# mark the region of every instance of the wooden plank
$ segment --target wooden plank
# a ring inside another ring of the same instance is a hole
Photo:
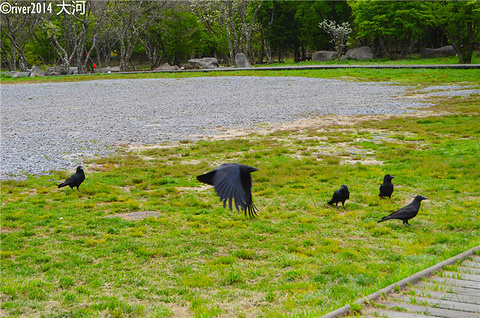
[[[480,268],[480,263],[478,262],[470,261],[466,261],[461,264],[464,266],[469,267]]]
[[[470,288],[480,290],[480,284],[477,282],[473,282],[449,278],[437,277],[431,277],[427,279],[427,281],[440,283],[455,286]]]
[[[423,314],[446,318],[477,318],[480,316],[475,313],[464,312],[446,309],[431,307],[424,306],[398,302],[391,301],[387,301],[380,304],[389,308],[399,308],[397,307],[403,308],[410,312],[420,313]]]
[[[418,287],[416,288],[427,289],[442,292],[446,292],[471,296],[480,297],[480,290],[461,287],[448,285],[431,283],[427,282],[421,282],[414,286]]]
[[[473,274],[480,275],[480,268],[467,267],[463,266],[459,266],[457,267],[459,272]]]
[[[426,315],[422,314],[406,312],[402,311],[397,311],[382,309],[376,308],[372,308],[366,313],[370,316],[364,316],[362,310],[362,317],[376,317],[397,318],[435,318],[435,316]]]
[[[464,303],[455,302],[453,301],[434,299],[423,297],[394,294],[390,296],[393,300],[394,299],[406,302],[411,302],[411,299],[414,298],[414,300],[422,305],[434,306],[437,308],[442,308],[447,309],[464,312],[480,313],[480,305]]]
[[[442,292],[422,289],[415,286],[409,290],[415,291],[416,295],[424,297],[433,298],[443,300],[453,301],[463,303],[467,303],[480,305],[480,297],[476,296],[468,295],[458,294],[447,292]]]
[[[442,273],[442,277],[452,278],[456,279],[472,281],[479,282],[480,284],[480,275],[471,274],[463,273],[449,271],[445,271]]]

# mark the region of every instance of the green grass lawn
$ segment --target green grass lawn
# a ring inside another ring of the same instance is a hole
[[[48,176],[30,177],[25,181],[3,181],[1,191],[1,316],[13,317],[317,317],[450,257],[480,244],[480,168],[480,95],[468,97],[438,98],[435,106],[416,116],[361,116],[332,125],[325,120],[306,128],[272,131],[267,134],[253,134],[237,139],[185,142],[131,151],[123,150],[116,156],[94,159],[85,165],[86,179],[79,192],[67,188],[57,189],[55,180],[62,181],[74,171],[54,172]],[[259,210],[257,219],[252,220],[237,212],[224,209],[213,189],[196,181],[196,177],[224,162],[237,162],[259,168],[253,175],[253,200]],[[410,94],[417,94],[416,88],[442,83],[464,83],[480,87],[479,71],[457,70],[415,70],[396,73],[391,70],[353,70],[351,74],[343,71],[335,77],[355,79],[386,80],[413,84]],[[409,228],[394,220],[376,224],[377,220],[411,201],[417,193],[428,197]],[[351,193],[345,211],[325,204],[342,183],[348,185]],[[395,191],[391,199],[378,199],[378,189],[386,172],[394,175]],[[138,211],[154,211],[160,216],[134,222],[105,216]],[[296,71],[291,73],[270,72],[274,75],[323,77],[320,71]]]

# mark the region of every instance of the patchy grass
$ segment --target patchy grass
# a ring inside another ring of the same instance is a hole
[[[480,191],[478,161],[480,150],[480,96],[438,99],[434,111],[445,115],[379,117],[344,127],[312,127],[228,140],[185,142],[167,147],[128,151],[106,158],[96,158],[85,166],[87,177],[80,191],[58,188],[51,179],[64,180],[72,171],[58,172],[50,176],[30,177],[25,181],[2,181],[1,260],[2,272],[0,294],[2,315],[14,317],[110,316],[115,317],[317,317],[436,263],[480,244]],[[240,213],[223,209],[212,188],[206,189],[194,178],[223,162],[237,162],[260,168],[252,174],[254,202],[259,209],[259,218],[250,221]],[[376,224],[378,219],[411,201],[416,193],[427,196],[417,217],[406,227],[396,220]],[[345,211],[325,205],[340,184],[347,184],[351,192]],[[395,191],[391,200],[378,198],[378,188],[385,173],[395,175]],[[137,211],[155,211],[160,217],[133,221],[104,216]],[[360,164],[365,157],[375,160],[380,164]],[[435,77],[436,72],[430,70],[424,79]]]

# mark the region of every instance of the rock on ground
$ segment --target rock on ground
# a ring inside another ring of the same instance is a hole
[[[359,60],[372,59],[375,57],[371,48],[367,46],[363,46],[361,47],[355,48],[348,50],[344,56],[343,55],[342,59],[352,59]]]
[[[453,46],[447,45],[449,46],[446,46],[434,49],[432,48],[425,48],[420,51],[420,54],[422,58],[426,58],[443,57],[455,56],[456,54],[455,50],[454,50]]]
[[[335,59],[338,55],[337,52],[333,51],[317,51],[312,54],[312,61],[327,61]]]
[[[219,64],[217,59],[212,57],[205,57],[201,59],[191,59],[187,62],[195,68],[200,69],[213,69],[218,68]]]
[[[38,76],[41,77],[45,76],[45,75],[41,68],[37,66],[32,66],[31,72],[30,73],[30,77],[34,77]]]
[[[245,54],[243,53],[237,53],[235,57],[235,66],[238,68],[248,68],[252,67]]]

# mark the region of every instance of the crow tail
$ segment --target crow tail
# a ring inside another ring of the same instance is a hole
[[[387,217],[384,217],[380,220],[376,222],[378,223],[389,220],[391,218],[388,218],[388,215]]]

